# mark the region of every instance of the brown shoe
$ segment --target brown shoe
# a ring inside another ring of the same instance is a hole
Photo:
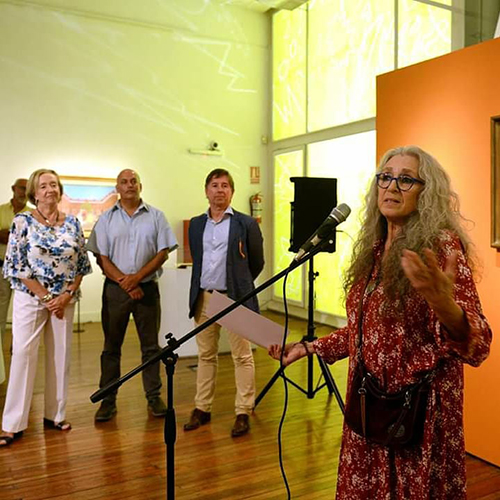
[[[238,437],[248,433],[250,428],[249,421],[249,416],[246,414],[238,414],[231,432],[232,437]]]
[[[198,428],[202,425],[207,424],[211,419],[211,413],[202,411],[197,408],[195,408],[192,413],[190,419],[184,426],[184,430],[187,431],[194,430]]]

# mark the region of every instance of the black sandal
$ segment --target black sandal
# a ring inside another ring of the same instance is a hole
[[[57,423],[52,420],[44,418],[43,421],[44,427],[55,430],[63,431],[67,431],[71,430],[72,427],[70,423],[64,420],[60,422]]]
[[[12,436],[4,435],[0,435],[0,441],[4,441],[6,443],[4,444],[0,444],[0,448],[9,446],[16,440],[22,437],[24,431],[20,431],[12,434],[14,435]]]

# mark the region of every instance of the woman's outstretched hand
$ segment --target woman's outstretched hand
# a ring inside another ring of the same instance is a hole
[[[283,365],[286,366],[303,357],[308,356],[304,345],[299,342],[286,344],[283,354]],[[276,360],[281,360],[282,346],[277,344],[273,345],[269,346],[268,351],[269,355]]]

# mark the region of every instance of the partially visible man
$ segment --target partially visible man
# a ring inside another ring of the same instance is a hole
[[[205,193],[209,203],[209,208],[207,212],[191,219],[189,229],[189,241],[193,264],[190,293],[190,317],[194,316],[197,326],[208,320],[206,312],[211,293],[215,290],[225,293],[233,300],[238,300],[254,289],[254,281],[264,268],[263,238],[257,221],[251,217],[236,211],[230,206],[234,191],[234,181],[229,172],[223,169],[216,169],[208,174],[205,183]],[[214,323],[196,336],[198,351],[197,388],[195,399],[195,407],[188,422],[183,426],[186,431],[194,430],[210,421],[215,389],[218,359],[218,345],[220,334],[220,326]],[[236,391],[235,407],[236,419],[231,432],[232,437],[242,436],[249,431],[249,416],[253,410],[255,402],[255,367],[250,342],[232,332],[227,332],[235,369]],[[258,313],[259,310],[257,298],[253,297],[244,305]]]
[[[0,205],[0,328],[1,338],[3,338],[5,333],[7,315],[11,296],[10,281],[3,277],[2,269],[10,230],[14,216],[20,212],[28,210],[26,206],[27,200],[26,192],[27,180],[19,177],[11,187],[13,194],[12,199],[7,203]]]
[[[7,203],[0,205],[0,384],[6,379],[2,348],[2,344],[5,333],[7,316],[11,297],[11,293],[10,280],[3,278],[3,263],[5,256],[10,229],[15,215],[20,212],[28,210],[26,206],[27,200],[26,190],[27,180],[19,177],[11,187],[13,194],[12,199]]]
[[[127,168],[118,174],[116,189],[120,196],[119,201],[99,218],[88,241],[87,247],[95,256],[106,277],[102,297],[102,323],[104,334],[104,347],[101,357],[101,388],[120,377],[121,350],[130,316],[132,313],[139,337],[143,363],[159,351],[158,338],[161,312],[159,291],[157,280],[162,274],[161,268],[169,253],[178,247],[177,240],[164,215],[161,211],[143,202],[141,198],[142,185],[138,173]],[[165,416],[167,409],[160,395],[161,385],[159,361],[146,368],[142,373],[143,386],[150,410],[155,417]],[[104,399],[95,416],[95,421],[109,421],[116,412],[116,391]]]

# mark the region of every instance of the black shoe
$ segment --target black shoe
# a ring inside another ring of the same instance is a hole
[[[111,420],[117,411],[116,404],[115,402],[103,401],[100,407],[95,415],[95,421],[102,422]]]
[[[148,407],[151,411],[153,416],[158,417],[164,417],[167,413],[167,408],[164,402],[161,397],[157,397],[152,399],[148,401]]]
[[[249,416],[246,414],[238,414],[231,432],[232,437],[238,437],[248,433],[250,428],[249,421]]]
[[[184,430],[187,431],[194,430],[198,428],[202,425],[207,424],[211,419],[211,413],[202,411],[197,408],[195,408],[192,413],[190,419],[184,426]]]

